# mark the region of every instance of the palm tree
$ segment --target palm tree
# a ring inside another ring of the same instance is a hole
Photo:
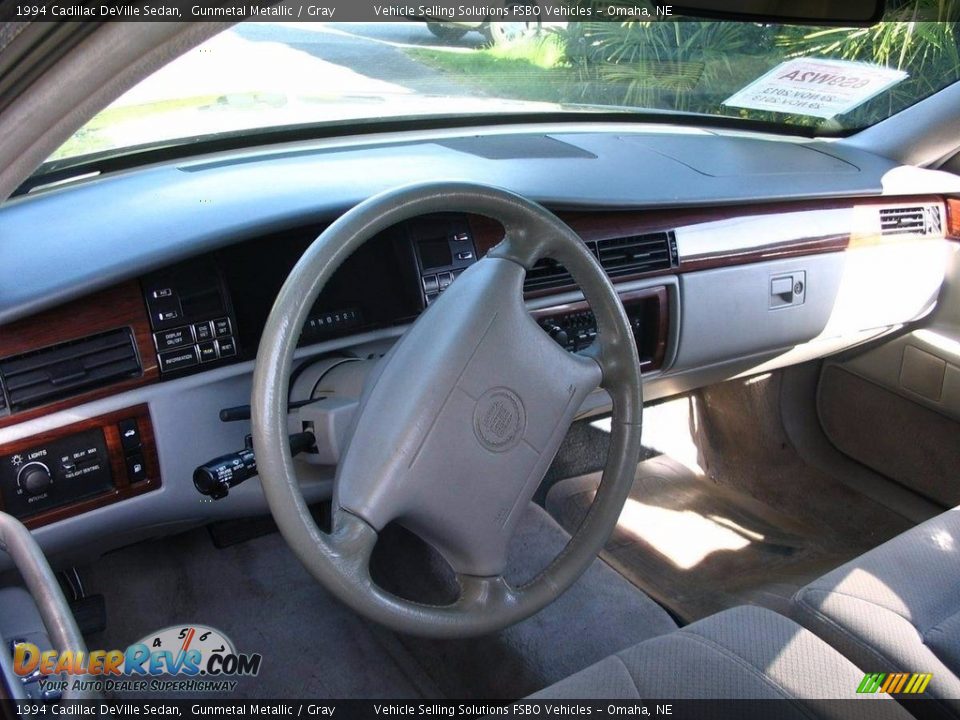
[[[960,3],[956,0],[912,0],[889,8],[881,22],[866,28],[833,27],[812,31],[800,28],[784,29],[776,43],[791,57],[824,57],[877,64],[907,72],[907,79],[850,113],[844,120],[845,127],[855,127],[869,124],[890,115],[960,79]]]

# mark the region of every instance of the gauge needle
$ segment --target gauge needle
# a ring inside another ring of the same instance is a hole
[[[184,640],[177,658],[177,666],[179,667],[181,662],[184,657],[195,634],[195,628],[190,627]]]
[[[187,651],[192,640],[195,634],[195,628],[190,628],[181,648],[181,654]]]

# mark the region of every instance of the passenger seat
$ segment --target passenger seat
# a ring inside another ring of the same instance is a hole
[[[960,719],[960,549],[960,507],[919,525],[831,572],[803,588],[794,596],[793,605],[795,617],[864,670],[873,673],[933,673],[922,695],[937,701],[923,704],[924,715]]]
[[[880,695],[856,695],[865,673],[813,634],[783,616],[759,607],[743,606],[727,610],[670,633],[643,642],[614,655],[535,694],[531,699],[544,701],[581,699],[586,700],[635,699],[648,701],[695,700],[768,700],[778,703],[712,704],[700,709],[711,718],[832,718],[875,720],[911,717],[897,702]],[[875,702],[822,702],[837,699],[874,698]]]

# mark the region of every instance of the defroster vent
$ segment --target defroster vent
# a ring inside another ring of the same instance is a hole
[[[51,346],[0,360],[0,373],[11,411],[23,410],[63,399],[81,392],[97,388],[119,380],[141,375],[141,368],[132,332],[128,327]]]

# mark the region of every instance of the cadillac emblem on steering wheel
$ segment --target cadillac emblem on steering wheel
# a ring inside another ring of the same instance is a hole
[[[484,447],[493,452],[505,452],[519,443],[523,436],[526,425],[526,417],[522,401],[514,392],[504,387],[496,387],[486,392],[478,399],[474,412],[474,429],[476,437]]]

